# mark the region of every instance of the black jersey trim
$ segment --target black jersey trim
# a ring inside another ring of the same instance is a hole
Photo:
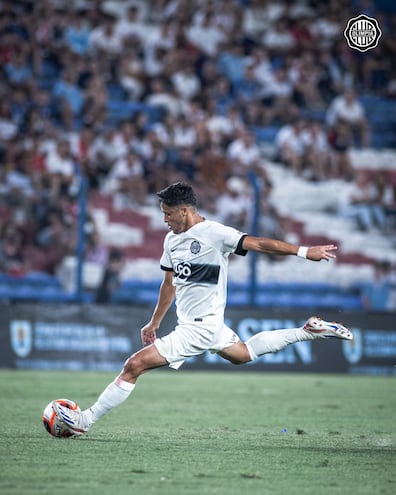
[[[246,255],[248,251],[244,249],[243,248],[242,246],[244,238],[247,237],[247,234],[243,234],[238,243],[237,247],[234,252],[234,253],[238,255],[244,256]]]
[[[169,272],[173,271],[173,268],[167,267],[163,265],[160,265],[161,270],[165,271],[169,271]]]

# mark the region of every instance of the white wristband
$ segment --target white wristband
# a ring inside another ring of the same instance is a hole
[[[303,258],[307,258],[307,255],[308,247],[302,246],[300,246],[297,253],[297,256]]]

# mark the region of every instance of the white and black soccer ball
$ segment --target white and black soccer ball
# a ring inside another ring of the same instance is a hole
[[[52,405],[54,401],[51,401],[45,408],[42,415],[42,421],[45,428],[49,434],[55,437],[61,438],[65,438],[69,437],[74,436],[74,432],[63,423],[58,417],[54,410]],[[59,403],[63,406],[68,408],[72,410],[79,411],[81,410],[78,404],[72,400],[62,398],[54,400]]]

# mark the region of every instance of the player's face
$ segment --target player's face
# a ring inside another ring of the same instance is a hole
[[[161,202],[160,208],[164,215],[164,221],[168,226],[170,230],[177,234],[187,231],[187,220],[186,207],[174,206],[176,207],[170,207],[162,203]]]

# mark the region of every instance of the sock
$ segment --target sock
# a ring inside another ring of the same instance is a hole
[[[308,332],[306,332],[303,328],[299,327],[300,328],[284,329],[269,331],[263,331],[253,336],[245,342],[251,358],[253,360],[257,359],[258,357],[267,353],[274,353],[284,348],[288,345],[301,341],[309,340],[313,340],[315,337]]]
[[[118,378],[108,386],[102,393],[94,404],[88,409],[83,412],[85,418],[90,425],[94,423],[109,411],[122,403],[129,397],[135,386],[136,385]]]

